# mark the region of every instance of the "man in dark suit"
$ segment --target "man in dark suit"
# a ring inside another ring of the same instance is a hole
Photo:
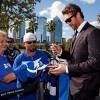
[[[84,16],[82,12],[80,7],[78,5],[74,4],[68,4],[62,12],[64,17],[65,22],[77,33],[73,41],[73,42],[70,47],[70,51],[68,52],[65,51],[61,49],[61,47],[55,44],[52,45],[51,48],[54,53],[60,55],[60,57],[66,59],[67,61],[67,63],[65,64],[58,64],[58,68],[50,68],[49,71],[50,73],[55,74],[67,73],[71,78],[70,83],[70,90],[71,100],[94,100],[95,98],[99,93],[100,79],[100,74],[99,76],[100,70],[100,30],[91,25],[87,22],[84,20]],[[69,56],[70,54],[70,58]]]

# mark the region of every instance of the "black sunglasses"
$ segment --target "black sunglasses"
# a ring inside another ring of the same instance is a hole
[[[28,41],[25,43],[29,44],[36,43],[36,41]]]
[[[5,41],[8,43],[13,43],[15,42],[9,41]]]
[[[71,18],[75,16],[73,15],[64,21],[67,22],[65,23],[71,22]]]

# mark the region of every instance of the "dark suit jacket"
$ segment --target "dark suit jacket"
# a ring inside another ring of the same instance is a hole
[[[74,100],[93,100],[90,98],[94,98],[98,93],[100,84],[100,74],[99,76],[100,70],[100,30],[94,27],[88,23],[86,23],[86,24],[78,35],[73,45],[74,46],[70,48],[70,57],[71,58],[67,60],[70,60],[68,64],[69,75],[71,76],[71,81],[70,85],[71,95],[73,96]],[[61,57],[66,59],[68,58],[70,58],[66,56],[68,55],[69,56],[68,51],[65,55],[66,52],[63,52]]]

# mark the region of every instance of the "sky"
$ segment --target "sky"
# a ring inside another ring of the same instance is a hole
[[[99,15],[100,13],[100,0],[41,0],[41,2],[36,4],[35,9],[35,13],[36,11],[37,16],[42,16],[46,17],[48,21],[52,19],[56,16],[58,16],[61,20],[63,24],[63,29],[62,27],[63,31],[62,34],[64,35],[62,35],[65,39],[66,37],[66,40],[70,38],[71,36],[72,38],[73,33],[74,33],[72,29],[63,21],[63,17],[61,11],[62,13],[62,9],[66,6],[65,5],[69,3],[74,3],[80,6],[84,14],[85,18],[85,20],[91,23],[92,25],[97,26],[99,25],[100,26],[97,22],[96,19],[97,21],[97,15]]]

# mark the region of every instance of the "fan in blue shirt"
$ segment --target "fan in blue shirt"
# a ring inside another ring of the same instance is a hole
[[[15,59],[13,67],[15,71],[17,68],[17,67],[21,66],[23,69],[25,65],[26,64],[30,61],[33,61],[32,62],[38,59],[40,59],[40,61],[44,64],[48,64],[48,58],[45,53],[40,50],[37,50],[37,46],[36,39],[35,35],[32,33],[26,33],[24,36],[23,40],[24,44],[24,46],[26,49],[24,53],[22,53],[15,58],[17,59]],[[25,74],[25,70],[22,71],[23,80],[19,80],[18,78],[17,82],[17,86],[18,88],[22,87],[26,87],[30,86],[30,89],[32,85],[34,85],[35,88],[36,86],[36,89],[35,89],[30,92],[26,93],[27,94],[22,93],[19,95],[18,95],[21,100],[37,100],[36,96],[37,98],[36,90],[37,92],[37,88],[36,83],[35,86],[34,83],[35,83],[39,80],[40,80],[41,74],[42,76],[42,72],[41,71],[37,72],[40,74],[35,76],[37,77],[35,77],[26,78],[24,77],[28,75]],[[44,75],[46,73],[44,72],[43,72]],[[32,64],[31,62],[29,63]],[[29,75],[30,77],[30,72]],[[30,66],[31,68],[31,65]]]
[[[34,61],[40,58],[42,63],[44,64],[48,64],[48,59],[46,55],[41,51],[40,50],[36,50],[35,54],[33,55],[35,56],[30,56],[25,53],[23,53],[19,55],[18,56],[15,60],[13,67],[14,65],[14,69],[15,69],[22,64],[27,63],[29,61]],[[34,78],[30,78],[27,80],[26,81],[28,82],[24,83],[26,82],[22,83],[24,82],[18,80],[17,85],[18,88],[23,87],[25,87],[26,85],[26,87],[33,84],[33,86],[36,80],[37,82],[38,78],[38,77]],[[26,98],[34,100],[36,100],[36,89],[34,92],[34,89],[31,93],[27,94],[24,95],[23,93],[21,100],[23,98],[25,100]],[[22,75],[24,76],[24,71],[22,71]]]

